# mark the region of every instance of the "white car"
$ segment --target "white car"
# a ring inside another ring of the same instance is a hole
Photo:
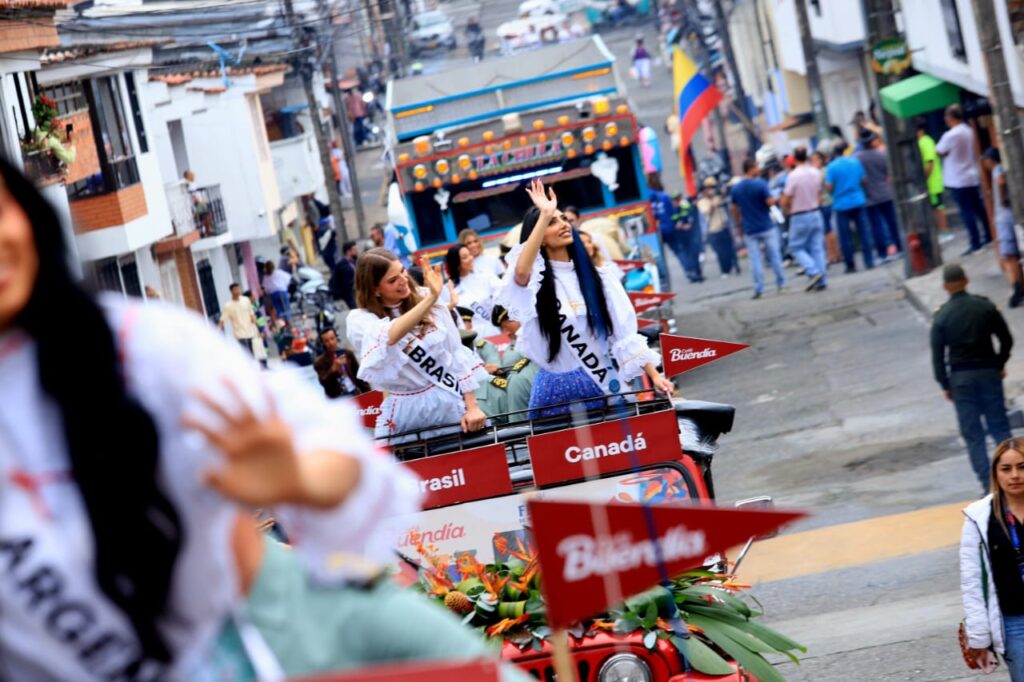
[[[440,49],[454,50],[457,44],[453,25],[445,14],[439,11],[430,11],[417,14],[411,19],[409,27],[409,34],[410,52],[414,57],[425,51]]]

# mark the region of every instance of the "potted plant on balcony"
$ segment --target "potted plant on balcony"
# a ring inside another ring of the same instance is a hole
[[[58,115],[56,104],[51,98],[39,94],[32,103],[32,111],[36,126],[21,143],[27,176],[38,180],[66,174],[69,166],[75,160],[75,148],[71,145],[65,145],[61,140],[61,136],[63,124]]]

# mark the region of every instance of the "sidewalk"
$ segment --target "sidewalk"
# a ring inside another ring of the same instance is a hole
[[[1015,346],[1006,369],[1005,391],[1010,402],[1017,407],[1024,407],[1024,307],[1010,310],[1006,305],[1011,292],[1000,266],[994,244],[966,257],[959,257],[966,247],[966,242],[959,234],[957,239],[943,246],[943,263],[958,263],[962,265],[970,281],[968,292],[987,297],[996,304],[1004,316],[1015,340]],[[942,286],[942,272],[940,267],[929,274],[908,279],[903,282],[909,300],[929,318],[949,298]],[[926,338],[922,344],[924,352],[930,352]]]

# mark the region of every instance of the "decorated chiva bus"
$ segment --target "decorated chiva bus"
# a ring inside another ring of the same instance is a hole
[[[535,177],[554,187],[562,207],[576,207],[582,220],[581,229],[590,233],[609,257],[626,263],[626,288],[635,291],[664,291],[668,284],[662,247],[650,206],[645,171],[658,144],[654,131],[641,125],[615,69],[614,58],[598,35],[478,64],[391,82],[387,99],[390,134],[389,156],[396,171],[389,198],[389,216],[410,250],[438,255],[457,240],[459,232],[469,227],[478,233],[488,249],[508,248],[518,241],[518,226],[531,201],[523,188]]]

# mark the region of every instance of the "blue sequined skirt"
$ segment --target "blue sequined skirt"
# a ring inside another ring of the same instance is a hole
[[[568,414],[571,407],[587,409],[599,409],[604,406],[604,391],[589,375],[584,369],[580,368],[569,372],[555,373],[542,368],[538,372],[534,379],[529,404],[529,415],[530,419]],[[573,406],[559,404],[573,401]],[[592,397],[598,400],[586,400]],[[557,407],[548,407],[553,405],[561,405]],[[582,405],[577,401],[585,401]]]

